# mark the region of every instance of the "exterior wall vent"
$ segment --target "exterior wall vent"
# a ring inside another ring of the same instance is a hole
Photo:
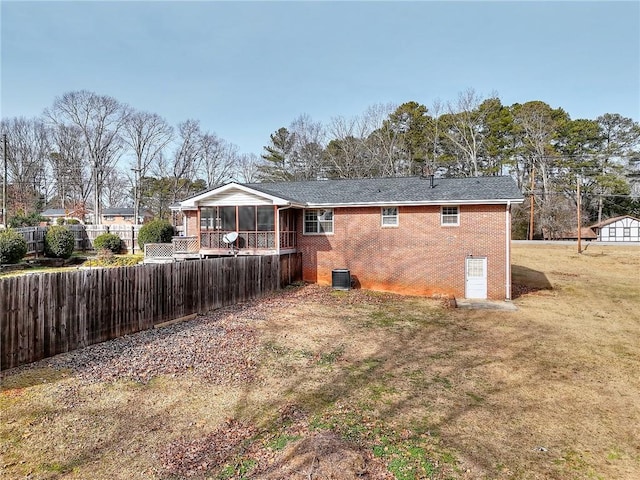
[[[336,290],[350,290],[351,284],[350,270],[346,269],[334,269],[332,272],[332,288]]]

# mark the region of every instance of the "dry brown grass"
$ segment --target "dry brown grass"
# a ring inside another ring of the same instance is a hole
[[[261,316],[248,313],[247,320],[260,338],[260,364],[254,380],[247,384],[214,385],[193,373],[158,376],[145,385],[125,378],[110,382],[82,383],[74,372],[49,369],[45,360],[33,368],[10,371],[3,380],[0,406],[2,410],[0,474],[5,478],[265,478],[308,478],[601,479],[636,479],[640,472],[640,248],[590,246],[580,256],[572,246],[515,245],[513,257],[517,312],[453,310],[434,300],[357,291],[337,292],[314,286],[291,290],[256,304]]]

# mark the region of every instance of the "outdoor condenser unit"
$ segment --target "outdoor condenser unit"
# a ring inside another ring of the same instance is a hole
[[[350,270],[346,269],[334,269],[332,272],[332,288],[338,290],[350,290],[351,285],[351,281]]]

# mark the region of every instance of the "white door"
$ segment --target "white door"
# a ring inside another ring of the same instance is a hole
[[[465,298],[483,299],[487,299],[487,259],[485,258],[470,257],[466,259],[466,267]]]

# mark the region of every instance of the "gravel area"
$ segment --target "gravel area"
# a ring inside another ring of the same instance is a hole
[[[260,343],[256,329],[257,323],[265,321],[276,311],[286,311],[302,302],[319,302],[324,304],[385,303],[393,294],[375,294],[360,290],[353,290],[334,296],[332,289],[312,284],[301,288],[293,287],[247,303],[222,308],[181,323],[135,333],[1,372],[0,379],[28,370],[47,367],[59,370],[68,369],[81,381],[92,383],[125,379],[145,383],[158,375],[194,374],[214,384],[227,385],[245,383],[253,379],[257,369]]]
[[[242,383],[252,380],[256,371],[259,348],[255,323],[264,319],[264,308],[256,308],[255,302],[220,309],[192,320],[155,329],[147,330],[51,357],[43,360],[2,372],[2,377],[16,374],[25,370],[47,367],[58,370],[69,369],[79,380],[90,383],[127,379],[143,383],[158,375],[174,375],[190,373],[205,379],[214,384],[226,385]]]

